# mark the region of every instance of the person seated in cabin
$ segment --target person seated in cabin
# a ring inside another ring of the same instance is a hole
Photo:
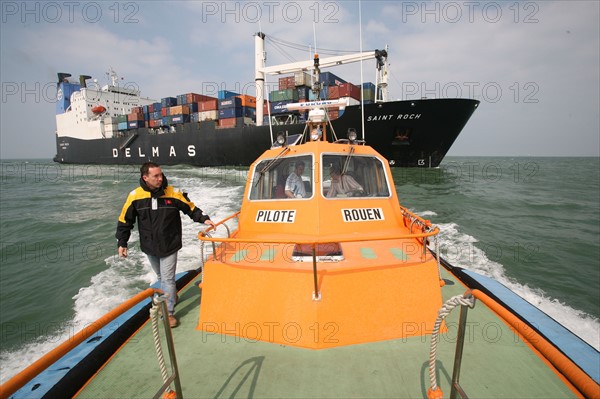
[[[359,196],[363,194],[364,190],[362,186],[351,176],[347,174],[342,174],[340,168],[337,166],[333,166],[330,168],[331,184],[330,188],[327,194],[328,198],[339,196],[337,197],[350,196]]]
[[[288,177],[286,181],[285,188],[285,194],[287,198],[304,198],[307,196],[305,186],[302,177],[305,167],[304,161],[298,161],[295,165],[294,170]]]

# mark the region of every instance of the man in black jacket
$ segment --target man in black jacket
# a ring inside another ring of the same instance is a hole
[[[140,187],[130,192],[119,216],[116,234],[119,256],[124,257],[128,255],[127,243],[130,237],[131,231],[137,218],[141,249],[147,256],[153,269],[161,281],[161,289],[168,295],[167,304],[169,315],[169,322],[172,328],[177,326],[178,322],[174,315],[174,309],[177,299],[175,277],[177,258],[177,253],[182,247],[182,229],[180,211],[184,212],[194,221],[214,226],[208,215],[204,215],[202,211],[191,202],[185,193],[178,190],[169,185],[159,165],[152,162],[146,162],[141,167]]]

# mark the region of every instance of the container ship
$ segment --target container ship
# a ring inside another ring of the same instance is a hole
[[[333,139],[345,138],[348,131],[354,131],[387,159],[391,166],[412,167],[437,167],[479,104],[475,99],[425,99],[389,101],[387,97],[387,49],[320,59],[316,53],[313,60],[266,67],[265,34],[259,31],[255,36],[255,70],[256,96],[224,90],[212,96],[191,92],[162,98],[158,100],[141,96],[139,90],[120,86],[117,74],[111,68],[108,84],[102,87],[87,82],[93,78],[84,74],[73,80],[70,73],[58,73],[56,113],[56,137],[57,153],[53,161],[61,163],[102,164],[139,164],[149,160],[164,165],[185,164],[199,166],[248,166],[282,133],[291,136],[303,134],[308,110],[287,108],[289,103],[313,104],[320,101],[338,103],[338,108],[328,108],[327,117],[331,122]],[[376,83],[352,84],[330,72],[320,72],[325,68],[370,59],[376,60]],[[279,75],[278,88],[263,96],[266,75]]]

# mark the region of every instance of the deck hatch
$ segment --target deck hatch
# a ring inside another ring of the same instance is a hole
[[[320,243],[315,245],[315,254],[318,262],[336,262],[344,259],[343,252],[340,243],[330,242],[332,243]],[[298,262],[313,262],[313,248],[311,244],[295,244],[291,259]]]

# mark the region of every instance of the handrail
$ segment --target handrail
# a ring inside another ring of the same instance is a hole
[[[153,296],[159,290],[152,288],[148,288],[126,301],[122,303],[95,321],[78,332],[70,338],[46,354],[6,382],[0,386],[0,399],[6,399],[54,363],[71,350],[121,315],[145,299]]]
[[[332,237],[327,237],[315,240],[281,239],[257,238],[231,238],[209,237],[205,236],[206,229],[198,234],[198,239],[202,241],[206,241],[228,243],[259,243],[282,244],[307,244],[311,245],[316,244],[324,244],[332,242]],[[414,238],[424,238],[434,236],[439,233],[439,228],[435,227],[434,229],[427,232],[414,234],[406,234],[391,236],[385,236],[370,238],[361,237],[351,238],[346,238],[335,240],[339,242],[356,242],[390,240]]]
[[[216,223],[214,228],[212,226],[198,233],[198,240],[205,241],[227,243],[258,243],[281,244],[307,244],[312,245],[330,243],[332,240],[330,236],[319,240],[301,240],[267,239],[263,238],[259,239],[247,239],[233,238],[229,237],[225,238],[207,236],[207,233],[219,226],[230,220],[239,216],[240,210]],[[336,241],[343,242],[352,242],[373,241],[418,238],[425,238],[437,235],[440,231],[438,227],[432,225],[430,221],[421,218],[406,211],[402,208],[403,217],[410,217],[412,223],[417,222],[428,231],[421,233],[413,233],[400,235],[386,236],[371,238],[362,237],[341,239]]]
[[[575,363],[530,326],[495,300],[477,288],[464,293],[464,299],[470,295],[479,300],[509,326],[524,340],[536,350],[548,361],[549,365],[555,368],[558,373],[562,374],[575,390],[586,398],[598,397],[600,390],[599,385]],[[460,358],[462,354],[462,346],[463,337],[457,337],[457,350],[455,358],[451,389],[451,398],[458,394],[464,397],[464,393],[458,383],[458,379],[460,371]],[[441,398],[443,394],[435,379],[435,355],[430,355],[430,376],[433,382],[431,387],[428,391],[428,399]],[[463,335],[466,318],[466,312],[461,312],[459,327],[459,336],[461,332],[461,323],[463,326]],[[432,333],[431,353],[435,353],[436,341]],[[448,302],[460,297],[456,296],[450,299],[440,310],[440,315]],[[436,329],[438,326],[438,320],[436,320]]]

